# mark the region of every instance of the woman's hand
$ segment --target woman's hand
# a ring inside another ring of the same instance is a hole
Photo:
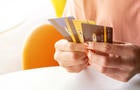
[[[70,72],[79,72],[85,68],[87,67],[88,63],[88,58],[86,52],[87,54],[87,50],[84,44],[77,43],[67,42],[69,41],[62,39],[64,40],[60,40],[55,43],[55,48],[56,50],[54,56],[55,60],[59,63],[59,65],[64,67],[65,68]]]
[[[93,42],[89,42],[88,45],[88,52],[89,64],[95,68],[95,69],[104,74],[108,76],[117,80],[126,82],[127,81],[136,74],[139,73],[140,73],[140,47],[130,44],[124,43],[126,44],[117,44],[101,43]]]

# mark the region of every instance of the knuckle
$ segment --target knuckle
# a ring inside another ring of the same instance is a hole
[[[54,55],[54,60],[58,60],[58,56],[59,56],[57,52],[55,52]]]
[[[127,82],[131,79],[129,78],[131,77],[127,76],[125,77],[120,81]]]
[[[64,53],[57,51],[54,53],[54,60],[59,62],[59,61],[64,59],[62,57],[64,56],[62,54]]]
[[[62,49],[63,51],[63,49],[68,42],[66,41],[68,40],[60,39],[62,40],[58,40],[57,43],[56,41],[54,45],[55,49]]]
[[[55,42],[54,46],[56,50],[59,46],[60,42],[60,40],[56,42]]]

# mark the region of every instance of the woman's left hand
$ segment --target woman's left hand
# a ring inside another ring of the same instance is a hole
[[[89,50],[88,51],[89,64],[95,68],[95,69],[104,74],[114,79],[125,82],[132,78],[135,74],[140,73],[140,47],[138,46],[127,43],[121,44],[115,44],[103,43],[93,42],[89,42],[87,46]]]

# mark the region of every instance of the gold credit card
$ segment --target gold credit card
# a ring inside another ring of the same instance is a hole
[[[74,38],[73,42],[81,43],[80,42],[80,41],[78,37],[78,34],[77,33],[74,25],[73,22],[74,19],[70,19],[66,18],[65,20],[67,27],[68,30],[73,34],[72,37],[73,38]]]
[[[72,20],[77,34],[81,44],[82,43],[84,42],[83,32],[82,29],[82,25],[80,24],[84,23],[95,24],[95,22],[93,21],[83,20],[79,20],[76,19]]]
[[[112,27],[97,25],[96,26],[94,21],[84,20],[75,19],[74,17],[63,17],[61,18],[55,18],[49,19],[50,23],[62,34],[60,35],[63,35],[68,41],[78,43],[82,43],[90,41],[99,42],[103,42],[112,43],[113,41],[113,29]]]
[[[82,27],[84,39],[84,42],[92,41],[97,42],[103,42],[112,43],[113,42],[112,37],[113,39],[113,31],[112,27],[102,26],[98,25],[88,24],[82,23]]]

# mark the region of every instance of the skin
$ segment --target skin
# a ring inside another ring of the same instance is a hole
[[[130,79],[136,74],[140,72],[140,47],[137,46],[132,44],[126,43],[117,43],[112,44],[106,43],[89,42],[87,47],[89,50],[88,49],[89,64],[95,68],[95,69],[104,74],[114,79],[121,81],[126,82]]]
[[[76,43],[69,42],[66,40],[60,40],[55,43],[55,47],[56,51],[55,50],[54,58],[59,64],[61,66],[65,68],[70,72],[79,72],[88,66],[88,61],[89,61],[88,59],[86,46],[84,44]]]
[[[56,42],[55,47],[56,51],[54,55],[55,60],[63,67],[66,68],[67,71],[72,72],[79,72],[84,69],[88,66],[91,66],[98,71],[114,79],[121,81],[126,82],[132,78],[135,74],[140,73],[140,47],[129,43],[112,43],[114,44],[105,43],[89,42],[85,44],[68,42],[67,40],[60,40]]]

